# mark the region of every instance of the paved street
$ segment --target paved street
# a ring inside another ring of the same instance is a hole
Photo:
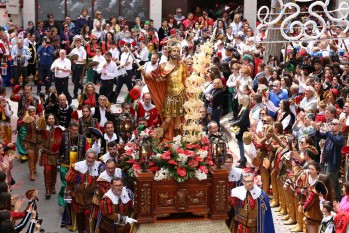
[[[38,165],[38,172],[36,175],[36,181],[29,181],[29,174],[28,163],[21,163],[18,159],[14,163],[14,167],[12,171],[12,174],[17,184],[13,186],[12,194],[18,194],[23,195],[27,189],[34,188],[34,187],[38,189],[41,197],[38,206],[40,216],[43,220],[43,227],[47,232],[52,233],[70,232],[64,228],[60,228],[60,224],[61,218],[62,208],[58,206],[57,199],[57,194],[51,195],[51,199],[47,200],[45,198],[45,191],[43,175],[43,168]],[[288,228],[282,224],[281,217],[277,216],[276,212],[273,212],[275,228],[276,228],[276,232],[289,232]],[[16,113],[17,109],[17,103],[9,101],[12,109],[15,113],[12,120],[14,126],[17,119]],[[239,150],[235,140],[231,140],[230,146],[234,152],[238,155]],[[124,86],[117,101],[121,102],[127,93],[127,88]],[[7,96],[8,101],[12,90],[10,87],[7,87]],[[78,105],[77,100],[73,100],[72,106],[75,110]],[[60,186],[60,181],[58,176],[56,187],[56,190],[59,190]],[[119,104],[112,106],[112,112],[116,111],[119,106]],[[71,94],[73,90],[73,86],[70,82],[69,89]],[[36,93],[36,87],[33,87],[33,93]],[[15,142],[16,135],[13,135],[13,142]]]

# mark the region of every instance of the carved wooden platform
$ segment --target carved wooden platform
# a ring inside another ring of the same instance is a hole
[[[142,172],[140,171],[136,173],[135,194],[135,206],[138,223],[150,223],[159,217],[166,217],[173,213],[181,213],[188,212],[198,216],[209,217],[215,220],[223,220],[227,218],[227,186],[228,174],[226,169],[211,169],[209,179],[200,181],[196,179],[191,179],[183,183],[178,183],[172,180],[154,181],[154,175],[150,172]]]

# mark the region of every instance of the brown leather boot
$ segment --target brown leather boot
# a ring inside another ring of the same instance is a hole
[[[44,169],[44,177],[45,187],[46,191],[45,198],[48,199],[51,197],[51,171],[48,169]]]
[[[30,174],[30,179],[31,181],[35,181],[35,158],[33,153],[28,152],[28,163]]]
[[[275,208],[275,212],[279,212],[283,209],[282,208],[280,205],[276,210]]]
[[[51,194],[56,194],[55,186],[57,178],[57,167],[58,166],[55,165],[51,166]]]
[[[280,216],[284,216],[283,215],[287,214],[287,210],[286,210],[282,208],[281,207],[281,211],[277,214]]]
[[[292,225],[298,222],[296,222],[296,221],[291,218],[289,218],[288,221],[287,221],[282,224],[287,225]]]
[[[270,202],[270,207],[273,208],[278,207],[279,206],[279,202],[278,204],[275,200],[272,200],[271,204]]]
[[[297,225],[289,230],[292,232],[302,232],[303,231],[301,227],[300,227],[298,223]]]

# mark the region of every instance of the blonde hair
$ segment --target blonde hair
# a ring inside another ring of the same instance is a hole
[[[87,89],[89,85],[92,85],[93,87],[93,92],[95,93],[96,92],[96,88],[94,84],[91,82],[89,82],[85,84],[84,89],[84,94],[87,94],[88,93]]]
[[[241,69],[241,73],[246,73],[249,77],[251,74],[251,70],[247,67],[242,67]]]
[[[218,88],[223,88],[224,87],[221,79],[217,78],[216,77],[213,81],[217,80],[218,82]]]
[[[98,18],[98,15],[103,13],[102,12],[101,10],[96,10],[95,14],[95,18]]]
[[[242,108],[249,108],[250,106],[250,96],[246,95],[242,95],[241,98],[242,101],[243,99]]]

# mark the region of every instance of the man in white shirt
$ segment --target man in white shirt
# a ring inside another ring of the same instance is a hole
[[[135,50],[134,54],[138,61],[139,58],[139,63],[140,65],[144,65],[149,59],[149,51],[144,41],[140,41],[139,43],[140,47],[140,51],[138,53],[138,50]],[[141,75],[139,71],[137,71],[136,75],[136,79],[140,79],[141,77]]]
[[[82,78],[84,67],[85,62],[86,64],[86,59],[87,55],[85,50],[83,46],[81,44],[81,39],[82,38],[78,37],[74,39],[74,40],[76,47],[71,51],[69,55],[77,54],[78,56],[78,58],[73,66],[74,67],[73,69],[72,80],[74,84],[74,92],[73,90],[74,95],[73,99],[77,99],[78,89],[80,89],[82,93],[83,88],[82,83]]]
[[[137,58],[140,59],[140,65],[142,65],[146,63],[149,59],[148,60],[149,52],[149,51],[144,41],[140,41],[139,43],[141,51],[139,52],[136,50],[134,53]]]
[[[159,63],[159,54],[157,52],[153,51],[151,56],[151,60],[145,63],[144,66],[144,70],[147,72],[145,73],[150,73],[158,67]],[[149,93],[149,90],[146,84],[145,84],[142,89],[142,95],[146,93]]]
[[[118,70],[117,65],[113,62],[111,61],[112,57],[112,55],[109,51],[105,54],[105,58],[106,62],[100,64],[97,69],[97,73],[101,74],[101,85],[99,93],[100,95],[104,95],[108,97],[109,97],[112,92],[114,83],[114,80],[117,75]]]
[[[67,98],[69,105],[71,104],[72,100],[72,98],[68,90],[68,78],[71,72],[71,62],[70,60],[66,58],[66,51],[62,48],[59,53],[59,58],[55,60],[51,66],[51,70],[54,74],[55,78],[55,85],[57,92],[58,96],[59,95],[63,93]]]
[[[101,49],[97,47],[96,51],[96,55],[93,57],[93,61],[99,62],[99,64],[105,64],[106,62],[106,60],[102,54],[102,53]],[[93,82],[95,85],[100,82],[101,82],[101,73],[98,73],[97,70],[98,67],[97,66],[93,68]]]
[[[133,74],[132,65],[134,61],[134,60],[131,55],[125,47],[126,46],[130,47],[130,44],[125,44],[124,48],[123,49],[123,53],[121,54],[120,63],[120,68],[125,68],[127,73],[127,75],[123,75],[118,77],[115,91],[115,99],[117,102],[118,95],[120,94],[121,88],[125,83],[129,91],[133,88],[132,79]]]

